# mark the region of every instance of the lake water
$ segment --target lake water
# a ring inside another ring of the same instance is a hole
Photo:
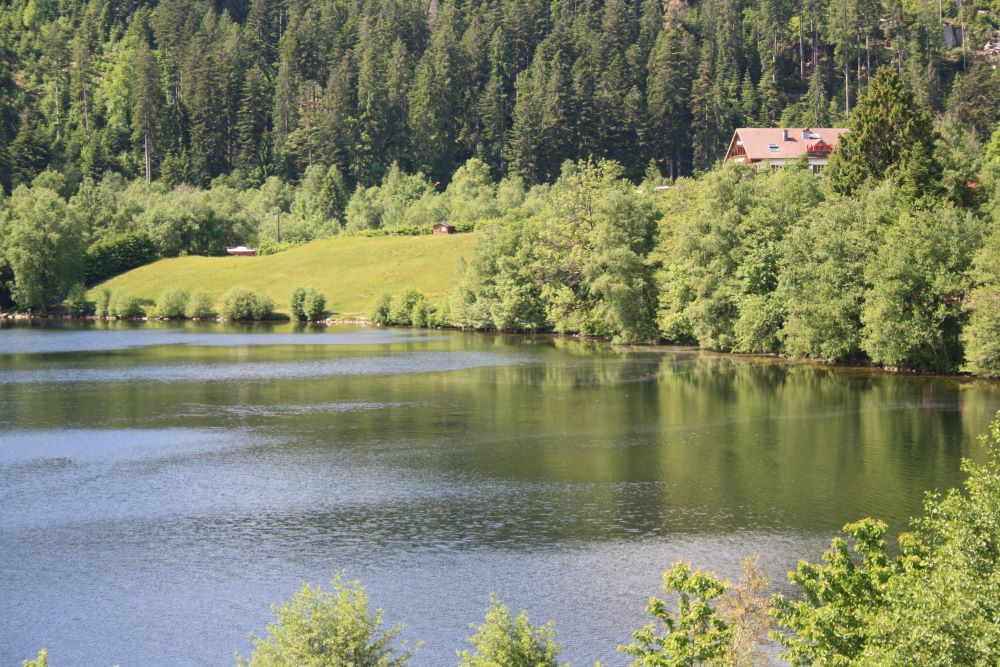
[[[261,632],[272,616],[268,605],[289,597],[303,581],[327,583],[338,570],[363,582],[389,623],[406,622],[405,637],[425,641],[415,665],[453,665],[473,622],[480,622],[490,591],[537,622],[555,619],[566,658],[575,665],[628,664],[616,650],[645,619],[645,599],[659,590],[661,571],[680,558],[734,577],[744,556],[756,551],[780,589],[797,558],[817,558],[841,524],[868,515],[883,517],[898,531],[920,508],[924,491],[960,484],[960,457],[978,457],[976,438],[1000,406],[1000,385],[982,381],[904,376],[722,356],[668,348],[629,349],[555,338],[352,328],[107,325],[7,326],[0,330],[0,665],[12,665],[48,646],[53,665],[129,666],[232,665],[234,652],[250,653],[249,630]]]

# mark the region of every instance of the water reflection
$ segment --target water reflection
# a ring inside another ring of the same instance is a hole
[[[0,333],[22,337],[0,357],[0,577],[17,615],[0,624],[0,662],[15,662],[45,644],[61,662],[72,664],[192,664],[228,662],[233,650],[246,651],[245,630],[263,625],[269,603],[287,597],[301,578],[323,582],[339,567],[367,581],[375,599],[429,645],[417,664],[450,664],[491,589],[539,619],[556,618],[573,664],[623,664],[612,651],[642,619],[644,599],[658,587],[660,569],[682,556],[734,575],[744,554],[759,550],[778,581],[798,557],[816,557],[836,528],[863,515],[878,515],[900,530],[919,507],[924,490],[958,484],[960,457],[977,454],[974,439],[1000,405],[998,385],[979,381],[909,377],[715,356],[687,350],[628,349],[556,338],[354,329],[298,333],[288,325],[254,332],[218,327],[51,331],[15,328]]]

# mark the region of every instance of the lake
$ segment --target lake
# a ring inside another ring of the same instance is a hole
[[[645,600],[659,590],[661,572],[679,558],[733,578],[743,557],[756,551],[780,590],[798,558],[816,559],[842,524],[869,515],[882,517],[898,532],[920,508],[924,491],[960,484],[960,457],[980,458],[976,438],[1000,406],[1000,384],[977,380],[907,376],[703,353],[675,348],[626,348],[546,336],[496,336],[444,331],[326,327],[54,323],[4,326],[0,335],[0,665],[18,664],[48,646],[52,665],[232,665],[235,653],[250,654],[249,631],[263,632],[273,604],[290,596],[303,581],[324,584],[339,570],[363,582],[388,623],[406,623],[405,638],[424,641],[414,665],[450,665],[494,591],[515,611],[526,608],[533,622],[555,619],[565,658],[575,665],[628,664],[615,649],[646,621]]]

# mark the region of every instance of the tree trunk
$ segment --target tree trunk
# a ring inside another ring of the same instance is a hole
[[[845,87],[845,116],[849,116],[850,112],[850,100],[849,95],[850,91],[849,72],[849,60],[845,58],[844,65]]]
[[[151,154],[149,136],[147,131],[144,135],[144,151],[145,173],[147,184],[151,184]]]
[[[800,80],[805,80],[804,73],[804,41],[801,20],[799,22],[799,44],[800,66]]]

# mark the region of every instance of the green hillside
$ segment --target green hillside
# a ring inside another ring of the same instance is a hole
[[[382,237],[342,237],[317,241],[274,255],[255,257],[212,257],[190,256],[162,260],[113,278],[92,290],[92,297],[105,286],[113,293],[125,293],[144,299],[156,300],[166,290],[178,287],[191,291],[204,289],[216,300],[232,286],[238,285],[270,295],[279,311],[287,312],[290,293],[297,286],[314,286],[326,295],[329,311],[340,314],[366,314],[382,293],[395,294],[411,286],[434,300],[448,293],[456,279],[459,257],[471,258],[476,234],[460,234],[452,236]]]

